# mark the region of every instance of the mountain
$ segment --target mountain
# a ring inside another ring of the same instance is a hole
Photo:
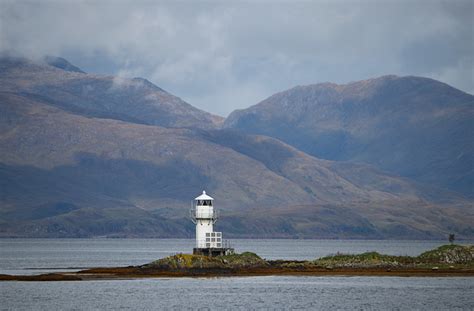
[[[200,110],[156,86],[147,80],[140,78],[128,79],[117,77],[88,74],[61,58],[50,57],[45,58],[45,62],[34,62],[24,58],[4,57],[0,58],[0,92],[5,93],[21,94],[25,98],[36,100],[67,111],[89,117],[96,117],[120,120],[136,123],[174,127],[214,128],[223,122],[223,118]]]
[[[169,103],[170,111],[182,111],[168,127],[130,117],[117,118],[117,111],[124,112],[128,110],[124,102],[112,102],[107,111],[97,112],[107,92],[108,84],[95,84],[95,91],[87,95],[91,102],[84,106],[79,92],[62,97],[56,94],[70,94],[70,84],[62,80],[104,81],[110,78],[65,70],[24,61],[8,60],[0,63],[0,134],[0,237],[81,237],[104,236],[149,237],[192,237],[195,229],[188,217],[191,200],[204,189],[214,196],[223,217],[217,224],[228,237],[272,237],[431,238],[441,238],[451,231],[464,238],[474,237],[472,225],[474,218],[470,201],[455,193],[418,183],[379,171],[367,165],[320,160],[273,138],[234,131],[198,126],[179,127],[178,124],[194,122],[193,116],[197,109],[192,107],[186,112],[181,102]],[[32,84],[50,85],[53,92],[38,96]],[[109,91],[128,95],[131,79]],[[212,116],[202,112],[201,117],[212,123]],[[150,85],[145,88],[159,90],[158,86]],[[160,101],[151,106],[160,108]],[[43,77],[37,81],[32,76]]]
[[[266,135],[277,138],[301,150],[319,158],[340,161],[350,161],[370,164],[380,169],[425,183],[459,192],[469,197],[474,197],[474,179],[474,96],[463,92],[435,80],[417,77],[384,76],[384,77],[340,85],[328,83],[296,87],[274,95],[249,108],[233,112],[225,121],[224,128],[237,129],[246,133]]]
[[[44,56],[44,62],[51,66],[58,68],[63,70],[72,72],[85,73],[84,71],[68,62],[66,59],[59,57],[50,56],[46,56],[45,58]]]

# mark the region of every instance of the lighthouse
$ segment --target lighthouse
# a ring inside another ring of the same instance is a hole
[[[192,204],[191,213],[191,219],[196,225],[196,245],[193,250],[193,254],[212,256],[226,255],[234,252],[233,248],[230,248],[229,243],[223,240],[222,232],[214,232],[213,227],[218,218],[218,213],[214,206],[214,199],[208,195],[203,191],[201,195],[195,198]]]

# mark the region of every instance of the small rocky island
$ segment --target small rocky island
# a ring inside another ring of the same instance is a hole
[[[202,277],[237,276],[292,275],[323,276],[338,275],[361,276],[474,276],[474,246],[450,245],[445,245],[436,249],[425,252],[416,257],[383,255],[376,252],[370,252],[352,255],[348,254],[337,254],[307,261],[283,260],[266,260],[253,253],[249,252],[212,257],[200,255],[180,254],[163,258],[142,266],[96,268],[70,273],[61,273],[37,275],[33,276],[0,275],[0,280],[41,281],[87,280],[110,279],[168,277]]]

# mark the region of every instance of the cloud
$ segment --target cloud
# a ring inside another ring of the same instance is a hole
[[[436,78],[468,92],[474,92],[473,75],[473,1],[465,1],[304,1],[168,2],[130,1],[15,1],[1,0],[0,5],[0,48],[31,57],[38,57],[48,54],[62,56],[86,71],[91,72],[145,77],[161,87],[202,109],[226,116],[234,109],[247,107],[274,93],[299,84],[308,84],[328,81],[341,83],[389,74],[426,76]]]

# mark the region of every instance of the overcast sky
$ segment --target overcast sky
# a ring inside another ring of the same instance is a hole
[[[61,56],[87,72],[146,78],[173,94],[202,109],[224,116],[235,109],[248,107],[279,91],[298,85],[325,82],[344,83],[388,74],[425,76],[440,80],[469,93],[474,93],[473,72],[474,68],[473,1],[415,1],[236,1],[177,2],[135,1],[46,1],[0,0],[0,49],[31,57],[39,57],[46,54]]]

